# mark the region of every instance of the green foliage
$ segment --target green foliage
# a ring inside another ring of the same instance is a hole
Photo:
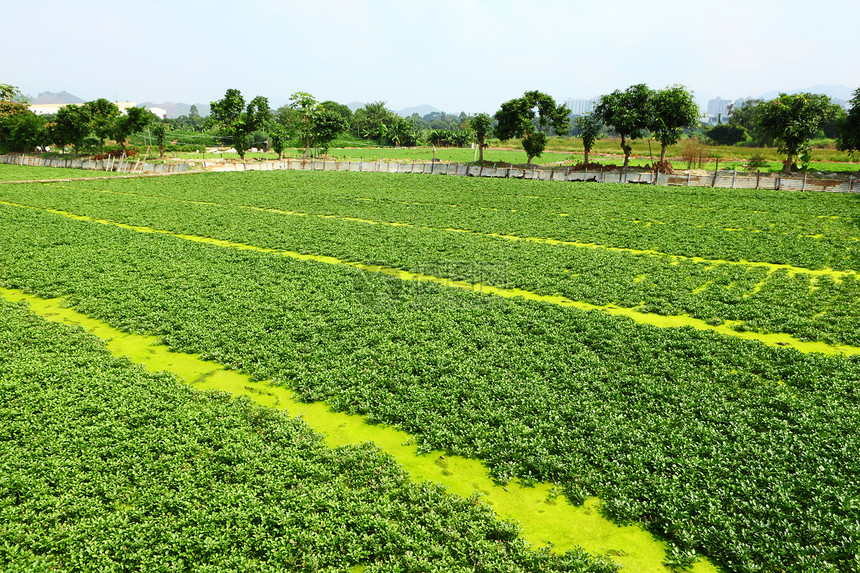
[[[386,102],[382,101],[379,101],[366,104],[363,108],[357,109],[353,116],[352,128],[358,135],[367,139],[380,139],[381,131],[384,127],[393,123],[397,117],[395,113],[386,107]]]
[[[474,133],[479,150],[479,161],[483,164],[483,151],[488,146],[487,139],[491,133],[492,123],[492,119],[487,113],[479,113],[470,120],[470,126]]]
[[[595,108],[594,112],[606,126],[610,128],[621,137],[621,145],[624,155],[624,167],[629,166],[629,157],[632,149],[627,142],[628,139],[633,140],[640,138],[651,123],[654,116],[652,101],[653,92],[644,84],[639,84],[628,87],[625,91],[616,90],[610,94],[602,96],[600,102]]]
[[[603,134],[603,125],[598,115],[592,113],[579,116],[574,121],[574,125],[579,133],[579,137],[582,139],[584,150],[584,162],[587,166],[589,161],[589,155],[595,143]]]
[[[231,249],[57,216],[45,211],[0,205],[0,231],[8,243],[0,253],[0,283],[49,296],[66,295],[75,307],[121,328],[162,337],[168,344],[296,389],[303,397],[410,431],[423,449],[441,449],[482,459],[498,480],[554,481],[573,499],[599,493],[608,514],[621,521],[636,521],[673,542],[666,561],[683,567],[693,555],[706,555],[729,571],[851,571],[855,569],[860,518],[858,479],[860,359],[800,352],[688,328],[656,328],[600,313],[513,298],[505,299],[338,266],[286,259],[278,254]],[[0,200],[276,249],[322,254],[443,277],[673,315],[690,314],[715,324],[738,320],[746,331],[792,333],[805,339],[860,345],[857,329],[860,281],[849,271],[839,279],[745,262],[758,261],[816,269],[857,269],[856,198],[845,194],[776,192],[764,190],[655,187],[644,197],[625,186],[322,172],[255,173],[0,187]],[[554,243],[502,237],[553,237]]]
[[[475,498],[459,499],[428,483],[413,483],[391,458],[369,444],[330,448],[300,420],[216,393],[199,394],[166,373],[153,374],[109,354],[98,341],[80,329],[47,322],[0,298],[0,462],[0,530],[4,531],[0,559],[5,571],[45,570],[206,571],[278,571],[345,570],[358,564],[372,570],[413,570],[429,565],[447,570],[465,570],[478,561],[493,570],[611,573],[616,568],[579,551],[559,556],[530,550],[517,536],[516,525],[497,520],[490,509]]]
[[[17,87],[7,84],[0,84],[0,102],[28,104],[29,100]]]
[[[245,101],[240,91],[235,89],[228,89],[223,99],[211,103],[211,113],[214,120],[220,125],[223,130],[233,138],[233,145],[240,157],[244,159],[245,152],[248,147],[247,142],[248,136],[254,132],[266,126],[271,117],[271,113],[267,98],[258,95],[245,106]]]
[[[838,149],[845,151],[855,152],[860,151],[860,88],[857,88],[854,92],[851,102],[851,108],[842,122],[840,126],[840,136],[837,142]]]
[[[103,151],[105,140],[113,137],[116,127],[116,122],[120,115],[119,107],[114,103],[102,98],[81,104],[87,111],[88,123],[90,131],[98,140],[100,154]]]
[[[746,128],[740,125],[730,123],[717,125],[707,130],[706,133],[707,138],[717,145],[734,145],[746,141],[748,134]]]
[[[497,121],[496,136],[500,139],[522,138],[524,148],[527,154],[527,163],[531,164],[533,158],[540,156],[546,147],[547,137],[553,132],[566,135],[569,125],[569,116],[570,112],[566,105],[557,105],[551,96],[537,91],[527,91],[522,98],[514,99],[504,103],[494,117]]]
[[[91,115],[90,108],[80,105],[66,105],[59,109],[54,122],[48,126],[48,131],[51,141],[59,146],[73,145],[77,152],[81,153],[85,138],[90,134],[90,127]]]
[[[118,117],[115,122],[114,131],[114,137],[121,146],[124,152],[127,138],[133,134],[141,132],[147,129],[152,123],[158,119],[152,112],[142,107],[132,107],[127,109],[125,114]]]
[[[790,173],[794,158],[800,152],[808,149],[807,141],[818,131],[820,125],[834,114],[833,104],[826,95],[803,93],[792,95],[782,93],[778,98],[761,104],[761,112],[760,119],[762,127],[779,143],[780,152],[787,155],[784,171]]]
[[[684,130],[697,124],[700,113],[699,109],[693,98],[693,94],[684,87],[679,85],[652,92],[650,105],[653,114],[649,121],[648,128],[661,144],[661,152],[660,161],[665,162],[667,147],[676,143]]]

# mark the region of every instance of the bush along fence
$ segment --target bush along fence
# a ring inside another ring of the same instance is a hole
[[[186,172],[192,169],[187,163],[165,164],[154,164],[131,158],[117,158],[111,157],[99,160],[85,159],[45,158],[37,156],[18,154],[0,155],[0,163],[42,167],[56,167],[132,174],[141,173],[171,173]]]
[[[633,170],[604,169],[575,171],[570,168],[543,169],[537,165],[531,168],[491,166],[435,162],[329,161],[289,159],[279,160],[264,159],[244,162],[204,161],[191,165],[187,163],[153,164],[143,162],[109,158],[104,160],[50,159],[15,154],[11,155],[0,155],[0,163],[53,167],[61,167],[108,171],[131,174],[140,173],[178,173],[196,170],[215,171],[262,171],[285,170],[318,171],[380,172],[523,179],[555,181],[589,182],[754,189],[848,192],[860,192],[860,178],[850,175],[847,180],[814,178],[805,173],[786,176],[780,173],[753,173],[723,170],[705,174],[695,174],[690,171],[673,174],[658,174]]]

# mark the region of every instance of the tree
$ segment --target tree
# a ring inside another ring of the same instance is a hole
[[[100,153],[103,153],[104,141],[114,135],[115,129],[115,123],[120,114],[119,109],[117,105],[103,98],[101,98],[82,104],[88,110],[89,120],[88,122],[90,130],[98,140]]]
[[[144,131],[157,117],[150,111],[142,107],[132,107],[126,110],[126,114],[121,116],[116,119],[114,133],[115,138],[120,144],[124,153],[126,140],[130,135]]]
[[[243,97],[240,91],[235,89],[228,89],[224,97],[220,100],[211,102],[211,115],[219,126],[229,135],[233,138],[234,147],[242,160],[245,155],[247,137],[253,132],[264,127],[271,117],[271,113],[267,98],[258,95],[246,105]]]
[[[497,121],[496,134],[500,139],[522,138],[522,145],[527,154],[527,163],[531,164],[532,159],[541,155],[546,146],[548,136],[553,129],[556,133],[566,133],[568,129],[570,111],[566,105],[557,105],[551,96],[537,91],[527,91],[522,98],[513,99],[502,104],[501,108],[494,116]]]
[[[762,104],[761,117],[762,126],[776,141],[779,145],[779,151],[787,155],[783,172],[787,173],[791,171],[795,156],[800,152],[808,149],[808,141],[818,130],[820,125],[833,115],[833,105],[827,95],[803,93],[792,95],[781,93],[779,97],[775,99]]]
[[[317,100],[311,94],[304,92],[295,92],[290,99],[291,103],[290,106],[298,112],[301,124],[300,123],[299,131],[305,144],[305,151],[302,159],[306,159],[309,154],[312,142],[312,126],[316,115],[319,113]]]
[[[339,135],[348,129],[348,123],[344,118],[342,114],[337,111],[325,109],[320,106],[320,108],[313,118],[311,129],[312,144],[321,150],[324,155],[327,151],[330,143]]]
[[[840,136],[837,141],[837,149],[844,151],[855,152],[860,151],[860,86],[854,92],[853,97],[850,101],[852,107],[847,114],[840,126]]]
[[[320,107],[328,111],[336,113],[342,117],[348,128],[352,120],[353,114],[349,107],[345,105],[329,100],[320,103]]]
[[[28,104],[30,99],[22,93],[17,87],[6,84],[0,84],[0,101],[5,102]]]
[[[584,162],[587,168],[589,162],[589,154],[596,140],[602,137],[603,130],[603,126],[599,116],[593,113],[578,116],[574,121],[575,126],[579,132],[580,137],[582,138],[584,150]]]
[[[363,108],[358,109],[353,115],[352,127],[360,137],[375,139],[380,139],[380,131],[383,127],[391,124],[396,117],[395,113],[386,107],[386,102],[382,101],[379,101],[366,104]]]
[[[474,132],[479,151],[479,162],[483,164],[483,151],[488,145],[486,141],[490,133],[492,125],[492,120],[488,114],[484,113],[479,113],[470,120],[470,127]]]
[[[748,135],[747,131],[742,125],[728,124],[720,124],[715,126],[708,130],[705,135],[713,142],[718,145],[735,145],[746,140]]]
[[[757,99],[744,100],[740,105],[729,105],[730,112],[728,125],[741,127],[745,129],[748,135],[756,146],[771,146],[773,143],[773,139],[763,127],[761,120],[761,115],[762,109],[761,105],[764,101]]]
[[[151,126],[151,134],[155,137],[156,143],[159,149],[160,157],[164,158],[164,150],[167,131],[169,130],[169,124],[155,117]]]
[[[29,109],[27,103],[27,99],[16,87],[6,84],[0,84],[0,143],[4,144],[16,149],[20,147],[14,136],[14,132],[28,114],[32,114]]]
[[[595,114],[599,116],[601,120],[621,137],[621,145],[624,155],[623,167],[627,168],[632,147],[627,143],[627,139],[633,140],[640,138],[651,122],[652,115],[652,106],[651,97],[653,92],[644,84],[639,84],[628,87],[625,91],[616,90],[610,94],[602,96],[600,103],[595,107]]]
[[[682,86],[677,85],[654,92],[651,97],[652,116],[648,128],[661,144],[660,163],[665,162],[666,151],[668,146],[677,143],[683,130],[696,124],[700,114],[699,109],[693,98],[693,94]]]
[[[60,108],[57,113],[55,122],[48,126],[49,137],[54,144],[64,147],[67,145],[73,145],[76,151],[80,152],[85,138],[90,134],[90,113],[89,108],[83,105],[67,105]]]

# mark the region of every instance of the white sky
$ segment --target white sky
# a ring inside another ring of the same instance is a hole
[[[826,85],[860,86],[860,42],[857,32],[860,10],[859,0],[723,0],[704,3],[685,0],[602,0],[585,3],[571,0],[273,0],[73,1],[6,2],[0,15],[3,51],[0,57],[0,83],[12,84],[33,97],[44,91],[68,91],[84,99],[203,103],[220,99],[228,88],[240,89],[247,100],[263,94],[274,108],[285,103],[294,91],[307,91],[321,101],[386,101],[393,110],[427,103],[448,112],[495,112],[503,102],[536,88],[560,100],[597,96],[641,82],[657,89],[678,83],[692,89],[700,103],[718,95],[728,99]]]

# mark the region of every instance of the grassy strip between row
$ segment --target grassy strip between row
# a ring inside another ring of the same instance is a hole
[[[534,302],[483,296],[429,283],[413,283],[348,267],[296,261],[262,252],[229,250],[160,234],[146,234],[30,210],[2,210],[2,233],[11,240],[0,254],[0,282],[45,296],[65,295],[77,309],[119,328],[157,335],[177,351],[194,353],[293,388],[306,400],[325,400],[335,409],[359,413],[415,435],[420,446],[484,459],[495,478],[549,481],[559,484],[571,500],[599,494],[609,515],[620,521],[634,520],[670,540],[679,552],[698,551],[731,571],[854,571],[860,558],[860,468],[856,453],[860,448],[860,359],[809,355],[687,329],[659,329],[613,317]]]
[[[437,486],[413,483],[392,459],[369,444],[329,448],[303,422],[225,395],[192,391],[168,374],[152,374],[108,354],[98,341],[78,329],[47,323],[0,298],[0,509],[0,563],[4,571],[60,570],[65,571],[123,570],[134,571],[340,571],[356,565],[367,566],[367,571],[559,571],[610,572],[615,567],[576,551],[557,556],[547,551],[532,552],[518,537],[515,525],[497,520],[483,503],[446,494]]]

